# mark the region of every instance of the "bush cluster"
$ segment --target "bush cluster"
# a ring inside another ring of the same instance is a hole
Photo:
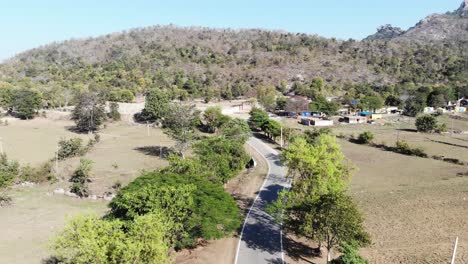
[[[427,158],[428,156],[424,151],[422,148],[416,147],[412,147],[405,141],[397,141],[395,145],[395,148],[396,152],[400,153],[405,155],[422,157]]]

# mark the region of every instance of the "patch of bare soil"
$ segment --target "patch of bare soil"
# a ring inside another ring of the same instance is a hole
[[[256,152],[253,148],[246,144],[246,150],[257,162],[257,166],[250,170],[245,170],[239,175],[227,183],[225,187],[228,192],[236,199],[245,217],[255,197],[263,182],[268,170],[267,164],[264,158]],[[237,235],[236,237],[226,238],[207,242],[207,245],[198,247],[192,250],[186,250],[176,253],[175,258],[175,263],[180,264],[231,264],[234,262],[238,241]]]

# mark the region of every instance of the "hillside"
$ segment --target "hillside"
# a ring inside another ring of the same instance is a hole
[[[468,45],[468,0],[465,0],[458,9],[452,12],[448,12],[444,14],[435,14],[428,16],[412,27],[405,31],[400,28],[389,25],[385,25],[378,28],[377,33],[369,36],[364,40],[380,40],[389,39],[410,41],[429,42],[446,42],[457,43],[461,45]]]
[[[337,40],[311,35],[253,29],[249,30],[214,29],[194,27],[158,26],[136,29],[94,38],[74,40],[51,44],[24,52],[0,65],[0,79],[16,86],[35,87],[48,93],[61,93],[62,89],[69,90],[94,89],[106,91],[122,88],[130,89],[135,93],[140,93],[151,87],[167,88],[192,97],[203,96],[207,93],[227,99],[254,93],[257,85],[289,86],[296,82],[309,83],[313,77],[321,76],[327,84],[326,94],[348,89],[353,85],[370,83],[374,86],[411,83],[429,85],[466,82],[467,78],[467,19],[465,15],[466,2],[457,11],[443,15],[431,16],[405,32],[394,32],[385,37],[376,37],[374,41]]]

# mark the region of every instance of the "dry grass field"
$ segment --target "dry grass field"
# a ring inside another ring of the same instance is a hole
[[[9,193],[13,199],[13,205],[0,208],[0,263],[23,264],[40,264],[42,259],[47,258],[50,254],[48,247],[49,243],[53,236],[63,228],[66,218],[81,214],[94,214],[101,215],[106,209],[106,203],[101,201],[94,201],[86,199],[76,199],[61,195],[51,195],[54,187],[49,185],[44,186],[24,187],[14,187]]]

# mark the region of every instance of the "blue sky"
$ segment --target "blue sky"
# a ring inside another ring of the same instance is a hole
[[[164,1],[154,0],[74,0],[0,0],[0,60],[10,57],[16,53],[54,41],[100,35],[132,28],[161,24],[173,24],[183,26],[196,26],[277,29],[315,34],[343,39],[351,38],[360,39],[374,32],[378,26],[387,23],[407,29],[429,14],[455,10],[461,4],[462,0],[234,0],[230,1],[214,0],[195,0],[191,1],[171,0]]]

